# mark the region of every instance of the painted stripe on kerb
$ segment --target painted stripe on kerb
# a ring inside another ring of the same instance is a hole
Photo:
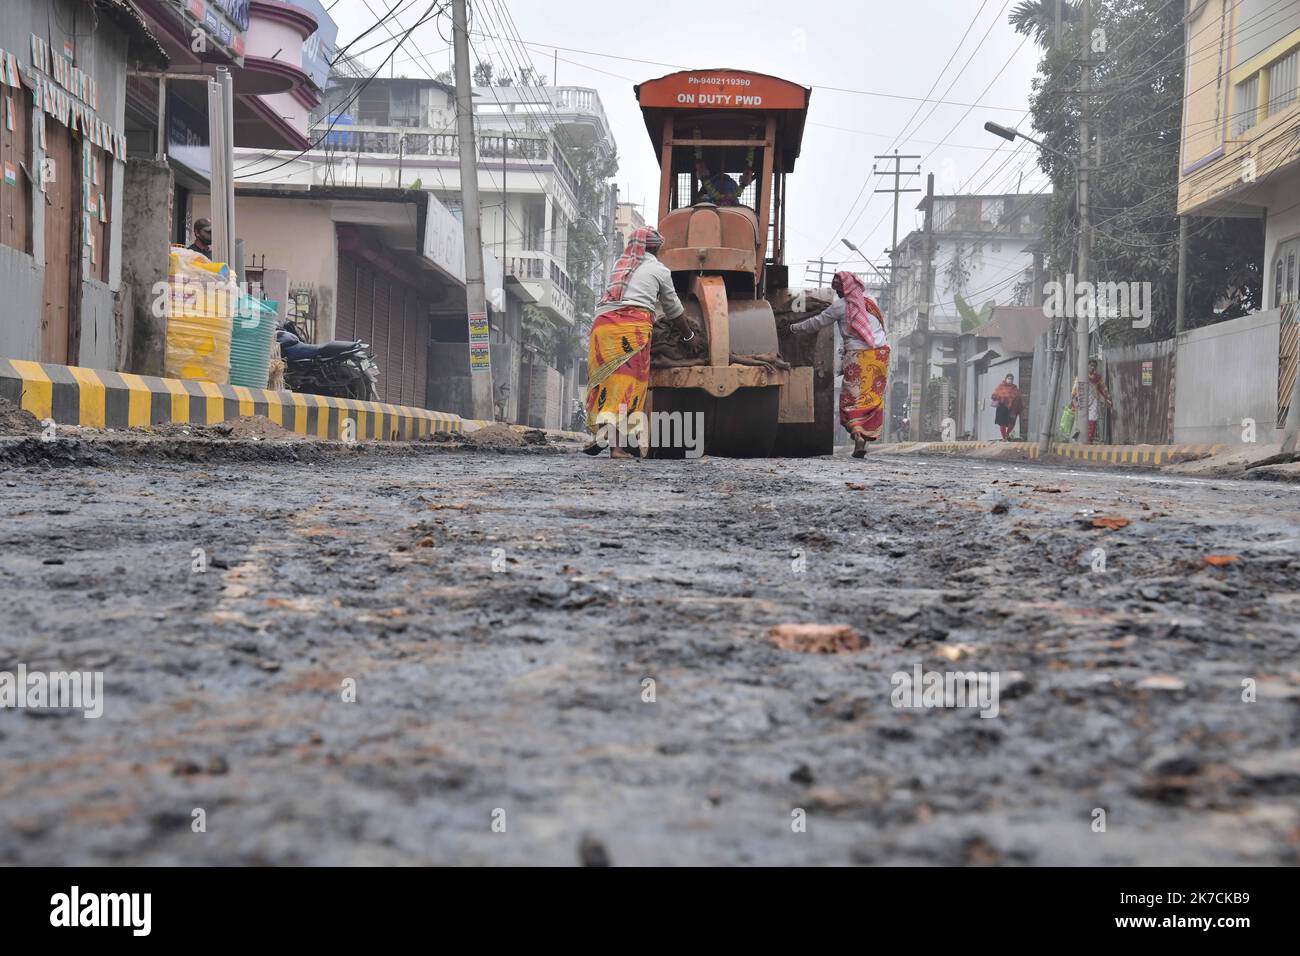
[[[256,412],[254,394],[248,387],[236,385],[231,386],[231,388],[234,393],[239,404],[239,417],[253,416]]]
[[[142,377],[131,373],[117,373],[127,397],[127,405],[126,426],[130,428],[148,428],[151,423],[153,392]]]
[[[39,363],[30,361],[14,359],[10,363],[22,380],[23,386],[20,406],[40,420],[51,417],[53,410],[53,384]]]
[[[463,421],[458,415],[387,403],[334,398],[80,367],[39,363],[22,359],[0,358],[0,394],[41,420],[50,419],[60,424],[113,429],[148,428],[161,423],[214,424],[242,416],[261,415],[295,433],[339,439],[341,422],[349,419],[355,424],[354,440],[413,439],[433,431],[462,433]]]
[[[105,388],[99,377],[93,369],[74,367],[69,367],[69,371],[78,384],[79,416],[79,425],[100,428],[106,428]]]

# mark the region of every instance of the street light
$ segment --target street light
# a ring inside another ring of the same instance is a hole
[[[993,122],[989,121],[984,124],[984,129],[1010,142],[1018,138],[1023,139],[1067,161],[1077,174],[1078,166],[1075,160],[1067,154],[1016,130]]]
[[[846,238],[842,238],[842,243],[853,252],[862,258],[884,282],[888,284],[890,280],[881,273],[879,269],[863,254],[859,248]]]
[[[1017,137],[1025,140],[1065,160],[1074,171],[1076,180],[1076,195],[1078,199],[1081,223],[1079,239],[1080,245],[1080,263],[1085,259],[1088,241],[1086,216],[1084,212],[1084,172],[1074,158],[1016,130],[987,120],[984,126],[985,130],[1008,141],[1014,141]],[[1087,443],[1086,428],[1088,381],[1087,370],[1089,324],[1085,318],[1077,323],[1079,370],[1077,378],[1080,409],[1085,417],[1083,443]],[[1040,454],[1046,454],[1051,441],[1052,419],[1051,411],[1060,382],[1064,352],[1064,347],[1059,360],[1053,352],[1053,365],[1048,410],[1044,417],[1039,442]],[[1066,331],[1063,325],[1062,334]]]

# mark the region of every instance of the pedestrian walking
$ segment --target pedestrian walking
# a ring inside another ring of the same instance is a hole
[[[790,331],[800,334],[814,332],[834,322],[839,323],[843,345],[842,354],[843,382],[840,400],[840,422],[854,442],[853,458],[865,457],[866,442],[879,439],[883,422],[890,349],[886,342],[882,313],[876,303],[865,295],[862,280],[853,272],[841,271],[835,274],[831,284],[838,298],[822,312],[789,326]]]
[[[1008,374],[993,392],[991,398],[996,407],[995,424],[1000,428],[1002,440],[1009,441],[1022,411],[1022,394],[1015,382],[1014,375]]]
[[[596,456],[608,445],[612,459],[633,457],[627,449],[630,438],[624,431],[630,415],[643,414],[649,379],[651,334],[656,310],[661,309],[668,319],[673,320],[689,351],[698,353],[701,341],[685,318],[684,309],[673,286],[671,271],[653,255],[664,242],[658,232],[649,226],[634,230],[612,271],[608,288],[597,307],[589,338],[588,379],[586,398],[587,428],[597,437],[583,452]]]

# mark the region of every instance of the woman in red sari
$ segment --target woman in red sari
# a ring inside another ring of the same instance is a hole
[[[991,399],[996,408],[995,417],[995,424],[999,427],[1003,441],[1010,441],[1012,433],[1022,412],[1022,395],[1020,389],[1016,386],[1013,374],[1007,374],[1004,379],[993,391]]]
[[[597,438],[583,450],[593,456],[609,446],[611,458],[634,457],[626,448],[634,443],[639,456],[640,444],[630,434],[629,421],[644,417],[650,365],[650,340],[656,310],[660,308],[670,320],[674,320],[684,341],[698,351],[700,341],[685,318],[684,309],[673,286],[670,270],[653,255],[662,245],[662,237],[653,228],[643,227],[634,230],[611,274],[609,286],[596,309],[589,340],[588,381],[586,397],[587,426]]]
[[[890,350],[886,340],[882,314],[876,303],[866,295],[861,279],[851,271],[836,272],[831,286],[839,298],[818,315],[790,325],[789,330],[798,333],[814,332],[833,322],[839,323],[843,345],[842,361],[843,381],[840,399],[840,421],[854,441],[853,457],[864,458],[866,442],[878,440],[882,429]]]

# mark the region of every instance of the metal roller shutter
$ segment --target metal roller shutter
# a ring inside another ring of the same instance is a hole
[[[358,267],[356,260],[346,255],[340,255],[338,265],[338,292],[336,310],[335,339],[350,340],[355,338],[356,312],[358,305],[357,271]]]
[[[372,273],[374,293],[373,300],[373,332],[369,342],[380,368],[379,396],[382,401],[392,401],[391,395],[396,393],[400,370],[395,364],[389,347],[391,336],[391,317],[390,313],[391,295],[391,282],[387,276]]]

